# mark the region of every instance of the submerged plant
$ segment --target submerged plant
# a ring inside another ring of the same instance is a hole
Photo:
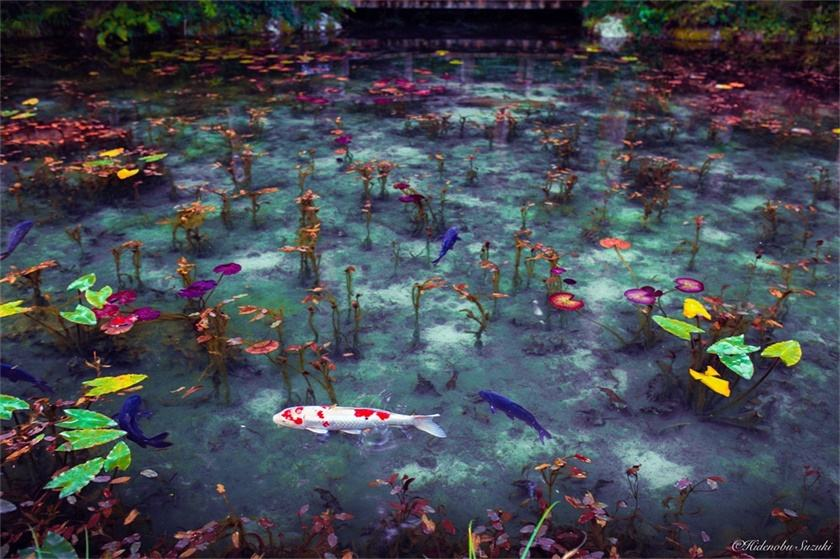
[[[488,326],[491,318],[490,313],[485,309],[478,296],[468,291],[468,285],[464,283],[452,285],[454,291],[463,299],[465,299],[474,305],[475,309],[459,309],[459,311],[464,313],[467,318],[475,322],[477,326],[477,330],[469,332],[475,335],[475,346],[479,348],[483,346],[482,337]]]
[[[704,224],[704,216],[698,215],[694,217],[695,232],[693,240],[681,240],[675,252],[676,252],[686,247],[688,247],[691,256],[686,269],[690,271],[694,270],[695,261],[700,249],[700,236],[701,230]]]
[[[134,281],[135,285],[142,286],[141,272],[142,256],[141,250],[143,246],[142,242],[138,240],[130,240],[122,243],[112,249],[112,253],[115,267],[115,274],[118,286],[123,286],[123,277],[126,276]],[[133,276],[129,276],[121,272],[121,263],[122,253],[127,250],[131,251],[132,258]]]
[[[683,315],[687,318],[695,318],[696,325],[672,318],[654,316],[652,320],[669,333],[690,343],[690,355],[689,378],[702,384],[721,398],[708,398],[706,391],[698,388],[692,382],[686,381],[685,392],[691,400],[694,411],[703,419],[719,421],[741,426],[751,426],[761,418],[755,411],[741,410],[740,416],[730,416],[726,412],[739,409],[740,405],[760,386],[780,362],[789,367],[796,365],[802,357],[801,345],[793,339],[769,345],[760,353],[761,357],[773,359],[760,378],[745,390],[728,400],[740,380],[752,380],[754,373],[754,364],[750,354],[759,351],[761,347],[746,344],[742,335],[715,338],[712,344],[702,338],[706,332],[700,325],[700,318],[711,320],[712,316],[701,302],[686,297],[683,307]],[[723,369],[733,373],[735,377],[721,375]]]
[[[604,238],[599,241],[600,246],[607,249],[614,249],[621,263],[627,270],[632,281],[637,284],[639,283],[637,278],[630,265],[623,256],[622,251],[629,250],[632,246],[630,242],[618,238],[608,237],[609,238]]]
[[[439,276],[435,276],[426,280],[421,283],[415,283],[412,287],[411,294],[414,311],[414,326],[412,342],[412,347],[418,347],[420,340],[420,324],[419,320],[420,304],[422,296],[427,292],[433,289],[440,288],[445,286],[445,282],[443,278]]]

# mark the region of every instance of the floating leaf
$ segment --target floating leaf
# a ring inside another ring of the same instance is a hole
[[[751,379],[754,373],[754,368],[751,360],[748,354],[739,354],[735,355],[718,355],[722,363],[738,375],[747,380]]]
[[[267,354],[277,350],[280,346],[279,342],[272,340],[265,340],[256,343],[246,348],[245,352],[250,354],[259,355]]]
[[[107,416],[96,412],[84,409],[67,409],[63,411],[71,418],[56,424],[56,426],[68,429],[90,429],[110,427],[114,427],[118,424]]]
[[[38,104],[40,99],[32,97],[34,98],[29,98],[21,102],[23,103],[20,104],[27,106],[34,106]]]
[[[20,551],[19,557],[28,558],[35,557],[39,559],[78,559],[78,556],[72,544],[56,533],[51,531],[46,534],[44,539],[38,547],[30,547]]]
[[[148,378],[148,376],[143,374],[127,374],[111,377],[102,377],[83,382],[82,384],[91,387],[85,395],[89,397],[100,396],[113,393],[118,392],[139,383]]]
[[[106,457],[103,467],[105,471],[111,472],[116,469],[126,471],[129,467],[131,463],[131,451],[127,444],[123,441],[119,441],[112,449]]]
[[[113,292],[112,288],[107,285],[97,291],[89,289],[85,291],[85,298],[89,304],[98,309],[103,307]]]
[[[74,323],[93,326],[97,324],[97,319],[92,310],[82,305],[78,304],[73,312],[65,311],[61,311],[59,316],[69,321]]]
[[[92,287],[95,283],[97,279],[95,273],[88,273],[78,278],[69,284],[66,291],[70,291],[74,289],[77,289],[81,291],[86,291]]]
[[[23,303],[23,300],[16,300],[0,304],[0,318],[11,316],[22,313],[28,312],[32,308],[28,307],[23,307],[19,306]]]
[[[23,112],[11,117],[12,120],[16,120],[30,118],[37,115],[33,112]]]
[[[64,498],[79,491],[90,483],[93,479],[100,471],[105,458],[97,457],[74,467],[58,475],[45,485],[45,489],[61,489],[59,497]]]
[[[708,353],[720,355],[739,355],[751,353],[761,349],[757,346],[753,346],[745,344],[743,335],[724,338],[711,345],[707,350]]]
[[[61,436],[68,440],[69,445],[62,445],[58,450],[79,450],[102,445],[124,436],[127,432],[117,429],[80,429],[62,432]]]
[[[121,169],[116,172],[117,176],[120,180],[124,180],[129,178],[139,173],[139,169]]]
[[[99,156],[105,158],[112,158],[121,155],[126,149],[121,147],[110,150],[99,152]]]
[[[110,159],[99,159],[97,160],[89,161],[85,161],[82,165],[93,167],[111,166],[117,164],[116,160]]]
[[[147,155],[149,156],[140,157],[139,160],[146,163],[150,163],[159,161],[163,159],[168,156],[168,153],[156,153],[158,154]]]
[[[801,360],[802,354],[800,343],[794,339],[775,343],[765,348],[760,355],[763,357],[775,357],[780,358],[785,365],[789,367],[795,365]]]
[[[20,112],[16,109],[12,109],[10,110],[6,110],[0,111],[0,116],[5,117],[9,117],[14,115]]]
[[[657,315],[651,318],[661,327],[669,333],[684,340],[690,340],[691,334],[696,333],[703,333],[704,330],[686,322]]]
[[[25,401],[15,397],[4,394],[0,394],[0,419],[11,419],[13,411],[29,409],[29,404]]]

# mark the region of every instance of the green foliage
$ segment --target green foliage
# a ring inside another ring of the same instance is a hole
[[[62,311],[59,313],[62,318],[71,322],[78,324],[93,326],[97,325],[97,319],[93,312],[88,308],[82,305],[78,304],[73,311]]]
[[[728,368],[741,377],[747,380],[751,379],[754,373],[754,366],[748,354],[736,354],[730,355],[724,354],[719,356],[720,361]]]
[[[103,467],[104,470],[110,472],[116,469],[119,469],[124,471],[128,469],[131,463],[131,452],[127,444],[123,441],[119,441],[112,449],[106,457]]]
[[[86,291],[92,287],[96,282],[96,277],[95,273],[88,273],[78,278],[69,284],[67,288],[67,291],[75,290]]]
[[[710,346],[707,350],[708,353],[717,355],[722,363],[731,370],[743,378],[748,380],[751,379],[754,373],[754,366],[748,354],[759,350],[760,347],[745,344],[743,335],[724,338],[719,340]]]
[[[62,432],[61,435],[67,440],[69,444],[64,444],[57,449],[61,451],[80,450],[90,448],[108,443],[125,435],[125,431],[117,429],[80,429]]]
[[[657,315],[652,317],[652,320],[669,333],[681,339],[689,340],[692,333],[703,333],[704,331],[692,324],[679,320],[667,318],[662,316]]]
[[[127,374],[111,377],[101,377],[81,383],[92,388],[84,395],[90,397],[101,396],[121,391],[145,380],[149,376],[142,374]]]
[[[4,37],[41,37],[50,36],[77,37],[86,33],[95,39],[97,45],[104,49],[127,43],[137,38],[165,35],[181,36],[186,32],[202,35],[222,35],[261,32],[268,18],[281,19],[286,28],[298,29],[316,22],[324,12],[337,19],[353,7],[350,0],[274,0],[244,1],[214,0],[151,2],[112,1],[108,0],[93,2],[73,1],[59,2],[3,1],[3,20],[2,33]]]
[[[760,355],[763,357],[775,357],[781,359],[784,364],[789,367],[796,365],[801,360],[802,352],[799,342],[794,340],[788,340],[775,343],[765,348]]]
[[[63,411],[72,419],[56,423],[56,426],[68,429],[82,429],[101,428],[114,427],[118,424],[107,416],[99,413],[84,409],[67,409]]]
[[[58,534],[54,532],[49,531],[42,542],[36,542],[36,546],[24,549],[19,552],[19,556],[23,559],[28,559],[32,558],[39,559],[78,559],[78,555],[72,545]]]
[[[759,350],[761,348],[757,346],[746,345],[744,339],[744,335],[740,335],[721,339],[710,346],[707,350],[708,353],[720,355],[735,355],[751,353]]]
[[[106,304],[108,296],[109,298],[113,292],[112,288],[107,285],[97,291],[90,289],[85,292],[85,298],[90,305],[96,308],[101,308]]]
[[[15,397],[4,394],[0,394],[0,419],[4,419],[6,420],[11,419],[13,412],[19,410],[29,409],[29,404],[23,400]]]
[[[735,31],[748,31],[762,34],[764,38],[773,40],[806,39],[812,41],[822,41],[835,39],[838,33],[838,12],[835,2],[825,1],[803,2],[792,2],[777,0],[758,2],[748,2],[732,0],[702,0],[689,2],[670,0],[605,0],[589,2],[581,9],[587,26],[592,28],[598,20],[608,15],[624,16],[624,23],[631,32],[641,37],[657,37],[669,29],[682,28],[724,28]]]
[[[76,466],[56,476],[49,482],[45,486],[46,489],[60,489],[59,497],[64,498],[79,491],[90,483],[93,479],[101,470],[105,460],[104,458],[97,457]]]

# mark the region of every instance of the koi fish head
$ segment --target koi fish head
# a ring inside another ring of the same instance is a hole
[[[273,421],[277,426],[296,429],[304,429],[304,409],[301,405],[300,406],[287,408],[278,413],[273,416]]]

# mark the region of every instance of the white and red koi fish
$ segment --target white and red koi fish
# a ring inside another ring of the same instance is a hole
[[[380,426],[391,427],[412,426],[435,437],[444,438],[446,434],[441,427],[432,420],[440,414],[430,415],[404,415],[378,409],[334,406],[299,406],[286,408],[273,416],[273,421],[277,426],[295,429],[305,429],[318,434],[325,434],[331,431],[340,431],[345,433],[358,435],[363,430]]]

